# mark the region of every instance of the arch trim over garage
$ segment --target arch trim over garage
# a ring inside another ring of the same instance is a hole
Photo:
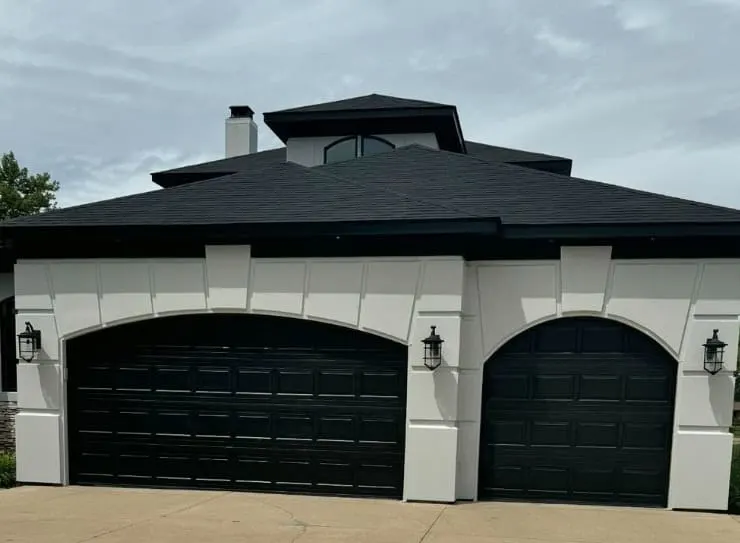
[[[192,309],[188,310],[167,311],[156,313],[149,313],[115,320],[86,327],[61,335],[59,339],[63,341],[67,341],[100,331],[145,321],[151,321],[180,316],[209,315],[220,315],[269,316],[301,321],[306,321],[335,326],[364,333],[381,338],[406,346],[408,342],[398,337],[369,328],[350,324],[342,321],[292,313],[261,310],[248,311],[237,309]]]
[[[488,352],[484,354],[482,363],[485,365],[503,347],[511,340],[519,335],[545,323],[573,318],[577,318],[590,317],[618,323],[625,325],[645,335],[654,341],[677,363],[679,362],[679,354],[669,346],[667,342],[652,330],[638,323],[626,318],[616,315],[606,315],[602,312],[594,312],[582,311],[580,312],[569,312],[565,314],[557,315],[551,315],[531,321],[524,326],[506,335]]]

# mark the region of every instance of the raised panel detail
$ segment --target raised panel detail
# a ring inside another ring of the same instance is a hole
[[[580,400],[585,401],[589,400],[598,401],[620,401],[622,394],[622,380],[620,376],[612,375],[581,375],[579,384]]]
[[[531,429],[531,446],[549,446],[564,447],[570,445],[570,424],[562,422],[533,422]]]

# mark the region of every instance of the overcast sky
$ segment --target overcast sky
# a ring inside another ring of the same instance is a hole
[[[574,175],[740,208],[740,0],[261,0],[0,0],[0,152],[11,150],[31,171],[49,171],[61,184],[59,199],[63,206],[153,189],[149,172],[223,156],[223,122],[230,104],[249,104],[258,114],[261,150],[281,144],[262,123],[261,112],[375,92],[457,104],[466,139],[567,156],[574,160]]]

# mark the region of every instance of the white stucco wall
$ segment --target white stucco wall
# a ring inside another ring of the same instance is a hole
[[[506,340],[537,323],[560,316],[593,315],[620,320],[653,336],[679,363],[669,507],[723,510],[726,506],[732,438],[729,431],[740,308],[740,261],[611,261],[609,247],[564,248],[560,261],[464,262],[461,258],[315,259],[253,259],[247,246],[208,246],[205,259],[63,261],[21,261],[16,266],[16,302],[18,322],[31,321],[42,333],[42,351],[37,362],[19,366],[19,408],[17,420],[18,480],[26,482],[63,483],[67,481],[64,418],[64,339],[118,323],[181,313],[221,311],[274,314],[316,320],[357,328],[409,345],[409,361],[404,498],[411,500],[451,502],[457,499],[476,499],[482,365]],[[722,373],[711,377],[703,371],[701,343],[717,328],[728,345],[726,359],[730,362]],[[433,373],[422,367],[421,341],[433,323],[445,340],[443,366]]]
[[[325,147],[336,141],[346,136],[330,136],[328,137],[316,137],[294,138],[289,139],[286,144],[286,156],[288,161],[294,162],[309,167],[323,164]],[[409,134],[385,134],[376,136],[388,141],[397,147],[407,146],[413,144],[418,144],[433,148],[438,149],[438,143],[434,133],[413,133]]]

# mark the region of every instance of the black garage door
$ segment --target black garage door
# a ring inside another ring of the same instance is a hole
[[[164,318],[116,327],[71,340],[67,350],[70,480],[76,484],[194,487],[400,497],[402,493],[406,378],[406,348],[391,341],[341,327],[296,319],[249,315],[201,315]]]
[[[484,376],[479,493],[484,498],[642,504],[662,506],[666,505],[673,413],[676,363],[657,343],[641,333],[622,324],[595,318],[570,318],[550,322],[536,327],[513,339],[485,364]]]

